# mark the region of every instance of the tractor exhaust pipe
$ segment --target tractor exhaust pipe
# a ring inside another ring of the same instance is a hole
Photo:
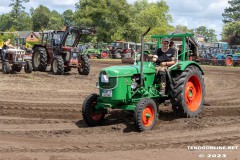
[[[144,85],[143,84],[143,77],[144,79],[143,72],[143,64],[144,60],[143,62],[144,56],[144,36],[150,31],[150,27],[142,34],[141,39],[141,66],[140,70],[141,78],[141,82],[140,86]]]

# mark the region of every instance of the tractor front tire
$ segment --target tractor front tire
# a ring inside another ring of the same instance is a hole
[[[83,118],[87,125],[93,127],[91,126],[95,126],[101,124],[103,121],[105,116],[105,112],[99,112],[101,111],[96,112],[95,107],[97,103],[97,101],[98,95],[96,94],[92,94],[87,97],[86,98],[83,103],[82,108],[82,114]]]
[[[86,55],[82,55],[79,60],[80,65],[78,69],[79,74],[82,75],[88,75],[90,71],[90,62],[87,56]]]
[[[177,74],[173,76],[173,83],[174,91],[171,91],[171,102],[173,111],[179,115],[184,115],[187,117],[196,117],[202,111],[204,102],[205,90],[205,86],[203,77],[201,72],[198,67],[194,66],[188,66],[185,70],[185,71],[178,73]]]
[[[118,50],[114,51],[114,58],[117,59],[121,59],[121,49],[116,49]]]
[[[64,72],[64,62],[62,57],[60,56],[55,56],[52,60],[51,66],[53,74],[56,75],[62,75]]]
[[[26,61],[26,64],[24,68],[25,73],[32,73],[33,67],[32,68],[32,63],[30,61]]]
[[[155,102],[154,101],[154,100],[147,98],[142,98],[138,103],[135,109],[134,115],[135,123],[137,130],[141,132],[144,131],[151,130],[153,127],[158,117],[157,107]]]
[[[32,62],[33,70],[35,71],[39,71],[43,72],[46,71],[48,61],[47,63],[47,52],[45,48],[40,46],[38,46],[34,48],[32,56]]]
[[[9,74],[11,70],[9,62],[5,61],[2,63],[2,72],[5,74]]]

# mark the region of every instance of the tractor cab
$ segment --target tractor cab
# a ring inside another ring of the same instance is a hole
[[[136,62],[132,65],[120,66],[115,66],[104,68],[100,71],[97,86],[99,93],[94,93],[88,96],[84,101],[82,108],[82,113],[84,121],[90,126],[96,126],[103,122],[106,114],[113,109],[120,109],[129,111],[133,113],[134,120],[137,130],[142,131],[150,130],[154,125],[158,118],[159,104],[164,103],[165,100],[170,100],[173,112],[184,115],[187,117],[195,117],[200,113],[203,107],[205,91],[205,87],[203,77],[203,72],[200,66],[195,62],[190,60],[187,54],[186,45],[191,43],[192,54],[197,54],[197,41],[193,38],[193,34],[184,34],[158,35],[153,35],[152,38],[155,38],[158,42],[158,47],[160,47],[161,38],[170,38],[180,40],[182,45],[182,52],[179,56],[180,56],[181,61],[176,60],[175,64],[166,70],[167,80],[166,92],[162,95],[159,91],[161,88],[158,81],[158,77],[156,75],[156,65],[152,62],[144,62],[143,55],[144,57],[144,48],[141,47],[141,61]],[[142,41],[140,46],[144,46],[144,37],[150,30],[149,28],[141,37]]]

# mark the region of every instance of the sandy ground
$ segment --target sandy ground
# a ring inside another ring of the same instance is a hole
[[[204,110],[198,118],[180,118],[175,116],[172,112],[169,106],[160,106],[160,113],[159,118],[153,130],[139,134],[134,128],[132,116],[128,113],[121,111],[114,111],[106,117],[106,119],[101,126],[90,128],[84,123],[81,113],[81,106],[84,98],[90,94],[98,91],[95,86],[100,69],[106,67],[113,65],[119,65],[120,61],[101,61],[91,60],[91,71],[89,76],[79,76],[74,68],[69,74],[61,76],[55,76],[50,73],[35,72],[31,74],[20,73],[7,75],[0,74],[0,160],[10,159],[11,160],[63,160],[67,159],[74,160],[82,160],[93,159],[104,160],[108,159],[115,160],[122,159],[139,160],[143,159],[154,160],[171,160],[175,159],[179,160],[196,159],[223,159],[240,160],[240,68],[218,67],[203,66],[205,73],[206,94]],[[190,150],[187,146],[239,146],[237,150]]]

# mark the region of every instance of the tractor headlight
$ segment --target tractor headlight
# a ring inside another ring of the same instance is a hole
[[[109,83],[109,78],[106,72],[103,72],[101,75],[101,82],[104,83]]]
[[[139,85],[135,82],[134,81],[131,85],[131,87],[134,91],[137,87]]]

